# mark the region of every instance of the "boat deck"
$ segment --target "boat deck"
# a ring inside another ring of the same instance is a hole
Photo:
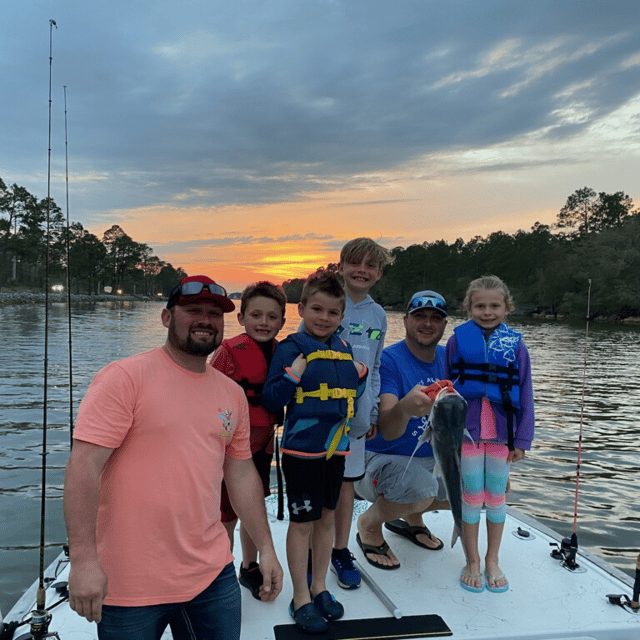
[[[633,613],[611,604],[605,596],[612,593],[632,595],[632,579],[589,554],[580,552],[578,558],[580,569],[573,572],[562,567],[560,561],[551,557],[552,543],[558,542],[558,536],[542,525],[511,510],[507,517],[501,551],[501,566],[510,581],[510,591],[500,594],[487,591],[477,594],[465,591],[459,585],[458,579],[464,560],[461,544],[435,552],[419,548],[406,539],[385,530],[385,537],[402,564],[397,571],[384,571],[368,565],[355,541],[355,523],[350,547],[359,563],[402,613],[403,617],[431,614],[439,615],[451,631],[450,637],[470,640],[537,639],[606,640],[640,640],[640,613]],[[287,609],[293,593],[286,569],[285,542],[287,522],[275,518],[276,501],[273,495],[267,502],[275,545],[285,572],[285,582],[282,594],[273,603],[263,603],[253,598],[247,589],[241,588],[243,603],[242,640],[274,640],[274,626],[292,624]],[[356,590],[342,590],[331,572],[327,579],[328,587],[345,607],[345,619],[392,618],[392,614],[366,583]],[[95,626],[84,621],[64,604],[53,610],[54,616],[50,631],[58,631],[62,640],[96,639]],[[452,518],[448,511],[425,514],[425,521],[433,533],[445,541],[451,540]],[[16,619],[20,610],[27,612],[31,607],[26,594],[6,619]],[[515,534],[519,527],[529,532],[528,539]],[[65,580],[68,569],[64,568],[57,580]],[[483,526],[481,526],[481,551],[485,543]],[[365,503],[358,502],[356,511],[364,509]],[[50,603],[58,599],[55,593],[50,595]],[[23,627],[16,637],[28,630]]]

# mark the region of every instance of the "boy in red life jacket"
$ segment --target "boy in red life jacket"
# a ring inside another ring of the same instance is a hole
[[[223,341],[214,354],[211,365],[235,381],[244,389],[249,405],[250,427],[250,443],[253,460],[263,484],[265,497],[269,495],[270,473],[273,450],[273,436],[276,424],[282,424],[282,415],[271,414],[260,404],[262,389],[277,342],[276,337],[285,322],[286,297],[282,288],[267,281],[261,281],[247,287],[242,294],[240,310],[238,317],[239,324],[245,328],[245,333]],[[241,522],[240,535],[243,558],[239,575],[239,583],[248,588],[256,599],[260,599],[259,591],[263,581],[258,562],[258,550]],[[221,519],[228,533],[233,551],[235,528],[238,518],[232,506],[223,481],[221,499]]]

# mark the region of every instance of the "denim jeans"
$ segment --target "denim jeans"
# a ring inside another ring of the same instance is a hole
[[[131,607],[104,605],[102,609],[102,618],[98,626],[98,640],[159,640],[167,626],[170,626],[174,640],[240,640],[241,595],[233,563],[229,563],[208,588],[188,602]]]

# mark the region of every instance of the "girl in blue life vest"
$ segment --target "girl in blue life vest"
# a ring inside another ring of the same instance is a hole
[[[524,458],[534,436],[534,407],[529,354],[520,334],[503,322],[513,307],[513,300],[505,283],[496,276],[486,276],[471,281],[463,305],[470,320],[456,328],[446,347],[445,377],[454,381],[455,388],[468,402],[466,425],[473,442],[465,439],[462,445],[461,471],[463,483],[463,541],[467,563],[461,572],[460,585],[470,592],[480,592],[486,587],[491,592],[506,592],[510,585],[499,565],[499,551],[506,514],[506,494],[510,465]],[[483,504],[486,508],[487,548],[482,576],[478,542],[480,515]]]

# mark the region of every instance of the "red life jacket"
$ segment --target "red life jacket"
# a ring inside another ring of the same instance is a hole
[[[242,387],[246,394],[249,406],[250,423],[253,431],[254,427],[267,427],[272,431],[276,424],[282,423],[282,418],[268,412],[260,403],[260,398],[263,386],[267,376],[268,368],[267,362],[261,349],[254,340],[245,333],[224,341],[224,345],[235,362],[235,373],[230,377]],[[273,349],[275,350],[276,340],[273,340]]]

